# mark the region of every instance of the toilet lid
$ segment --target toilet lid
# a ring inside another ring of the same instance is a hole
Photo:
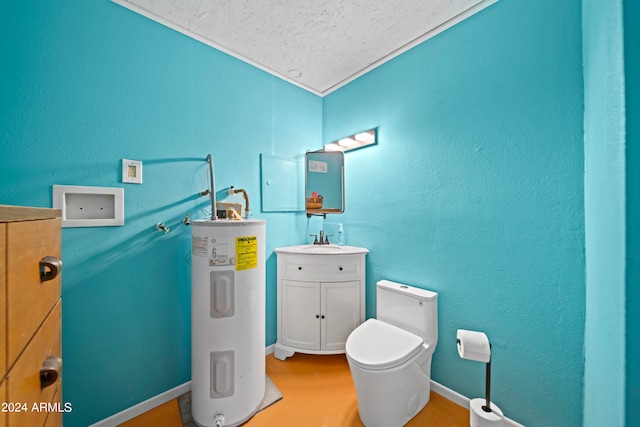
[[[369,319],[353,331],[347,339],[345,351],[352,361],[366,369],[386,369],[401,364],[422,350],[423,339],[414,334],[397,327],[375,319]]]

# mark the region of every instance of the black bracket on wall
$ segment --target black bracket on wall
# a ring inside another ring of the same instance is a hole
[[[325,218],[326,220],[326,213],[316,214],[307,212],[306,214],[307,218],[311,218],[313,216],[322,216],[324,220]]]

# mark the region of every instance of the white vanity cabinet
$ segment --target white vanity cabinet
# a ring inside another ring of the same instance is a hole
[[[344,353],[346,340],[350,333],[365,320],[365,257],[369,250],[363,248],[329,245],[301,245],[276,249],[277,257],[277,299],[278,309],[277,326],[278,334],[274,352],[276,358],[283,360],[297,352],[316,354],[337,354]]]

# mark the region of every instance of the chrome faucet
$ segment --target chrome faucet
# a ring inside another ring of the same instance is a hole
[[[330,244],[328,237],[333,235],[325,235],[323,230],[320,230],[320,239],[318,239],[318,235],[311,234],[310,236],[311,236],[315,238],[313,244],[316,245],[326,245]]]

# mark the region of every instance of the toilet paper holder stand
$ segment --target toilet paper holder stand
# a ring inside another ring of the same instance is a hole
[[[483,412],[493,412],[490,405],[490,386],[491,364],[491,357],[489,357],[489,361],[486,364],[486,382],[485,387],[486,403],[482,407]],[[457,345],[460,346],[460,339],[457,339]],[[491,343],[489,343],[489,348],[491,351]]]

